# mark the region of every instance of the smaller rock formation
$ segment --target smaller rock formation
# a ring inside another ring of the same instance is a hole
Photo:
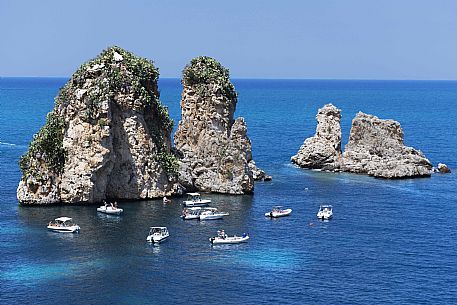
[[[292,162],[304,168],[319,169],[331,171],[342,171],[370,175],[385,178],[406,178],[430,176],[432,168],[430,163],[421,152],[403,144],[403,131],[398,122],[391,120],[382,120],[374,116],[359,112],[353,120],[349,141],[345,148],[345,152],[341,155],[341,145],[340,110],[332,105],[328,104],[319,110],[316,118],[318,122],[315,136],[305,140],[298,153],[291,158]]]
[[[341,110],[331,104],[327,104],[323,108],[319,109],[316,119],[318,123],[315,135],[312,137],[306,139],[297,154],[291,158],[291,161],[301,167],[313,169],[320,169],[333,171],[338,169],[341,156],[341,128],[340,126]]]
[[[451,173],[451,171],[447,165],[442,163],[439,163],[437,167],[437,171],[441,173]]]
[[[249,161],[248,166],[252,173],[254,181],[270,181],[272,180],[272,176],[266,174],[265,171],[257,167],[257,166],[254,160],[250,160],[252,161]]]
[[[247,135],[247,127],[243,118],[233,119],[237,101],[237,94],[233,85],[230,81],[228,70],[212,58],[204,56],[193,59],[190,64],[185,67],[182,80],[183,88],[181,103],[182,117],[174,137],[176,148],[181,158],[179,162],[179,182],[189,191],[194,190],[234,194],[244,194],[253,192],[254,184],[253,174],[248,164],[252,160],[251,143]]]
[[[359,112],[353,120],[348,143],[345,148],[342,160],[341,167],[342,171],[372,175],[376,177],[389,178],[406,178],[426,176],[430,176],[432,167],[430,162],[421,152],[403,144],[403,131],[399,123],[393,120],[382,120],[375,116]]]

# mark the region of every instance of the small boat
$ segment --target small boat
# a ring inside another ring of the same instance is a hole
[[[276,218],[290,215],[292,211],[292,209],[283,209],[283,207],[281,206],[274,206],[271,211],[266,213],[265,214],[266,217]]]
[[[317,214],[317,218],[322,219],[328,219],[332,218],[333,214],[332,208],[333,209],[332,205],[320,205],[320,206],[319,210]]]
[[[113,215],[120,215],[123,211],[123,209],[118,207],[114,205],[106,205],[106,204],[102,206],[101,205],[98,209],[97,207],[97,211],[103,213]]]
[[[68,233],[72,233],[79,232],[80,228],[78,225],[73,223],[72,218],[66,217],[59,217],[54,220],[54,222],[50,221],[47,227],[47,228],[52,231],[57,232]]]
[[[211,237],[210,240],[211,244],[215,245],[216,244],[233,244],[244,243],[248,241],[249,240],[249,236],[245,233],[244,232],[242,236],[227,236],[227,235],[224,230],[220,230],[216,232],[219,234],[215,237]]]
[[[202,220],[212,220],[223,219],[224,216],[228,216],[230,214],[226,212],[220,212],[215,208],[204,208],[200,211],[199,215],[199,219]]]
[[[149,236],[148,234],[147,240],[148,242],[155,243],[159,243],[165,240],[169,237],[169,233],[167,228],[165,227],[150,227]]]
[[[211,205],[211,200],[207,199],[201,199],[201,195],[198,193],[187,193],[187,196],[188,194],[187,200],[183,201],[184,206],[188,207],[201,206],[208,206],[210,203]]]
[[[202,209],[201,207],[190,207],[192,208],[187,208],[183,209],[181,217],[183,220],[200,219],[200,213]]]
[[[166,204],[173,202],[171,201],[173,200],[169,199],[165,196],[164,198],[163,196],[163,203]]]

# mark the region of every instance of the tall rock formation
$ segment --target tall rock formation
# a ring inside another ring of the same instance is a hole
[[[393,120],[382,120],[375,116],[359,112],[353,120],[348,143],[345,147],[341,167],[343,171],[366,174],[377,177],[388,178],[406,178],[426,176],[430,176],[432,168],[431,162],[421,152],[411,147],[405,146],[403,142],[403,131],[399,123]]]
[[[151,61],[136,56],[118,47],[111,47],[103,52],[96,58],[82,65],[62,89],[55,100],[55,108],[48,114],[46,123],[34,138],[27,152],[20,160],[22,177],[16,193],[20,203],[31,204],[98,202],[106,198],[129,199],[152,198],[173,194],[179,191],[177,181],[177,161],[171,151],[171,141],[170,136],[173,125],[166,108],[160,104],[157,83],[159,73]]]
[[[175,146],[181,156],[179,174],[179,181],[185,187],[187,191],[194,190],[234,194],[252,193],[254,186],[254,181],[252,172],[248,164],[252,160],[251,143],[247,135],[247,127],[243,118],[233,119],[237,101],[237,95],[234,87],[229,78],[229,71],[215,60],[209,57],[199,57],[194,59],[184,68],[182,81],[183,89],[181,103],[182,117],[174,137]]]
[[[316,116],[316,119],[318,123],[315,135],[312,137],[306,139],[296,155],[291,158],[291,161],[301,167],[314,169],[335,170],[339,167],[339,163],[341,156],[341,128],[340,126],[341,110],[330,104],[328,104],[319,110]]]

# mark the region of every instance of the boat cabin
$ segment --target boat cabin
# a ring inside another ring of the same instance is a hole
[[[227,235],[224,230],[218,230],[217,233],[219,238],[223,238],[223,239],[227,238]]]
[[[202,208],[200,207],[191,207],[183,209],[182,214],[183,215],[199,215],[202,210]]]
[[[198,193],[187,193],[187,201],[200,201],[201,199],[201,195]]]
[[[168,232],[167,227],[150,227],[150,230],[149,235],[159,235],[164,236],[168,234]]]
[[[328,211],[332,211],[332,205],[320,205],[320,207],[319,211],[323,211],[324,212]]]
[[[72,218],[68,217],[59,217],[54,220],[54,222],[51,222],[49,225],[60,227],[69,227],[74,225],[72,221]]]

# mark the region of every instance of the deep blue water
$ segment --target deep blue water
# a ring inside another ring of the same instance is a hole
[[[316,110],[329,101],[342,109],[343,140],[347,141],[352,118],[360,111],[400,121],[404,130],[406,144],[422,150],[433,163],[444,162],[457,171],[455,155],[457,148],[457,82],[431,81],[243,80],[234,80],[239,96],[237,114],[245,117],[256,163],[274,177],[272,182],[256,184],[254,196],[211,196],[216,206],[231,213],[224,221],[202,222],[180,220],[180,199],[165,207],[160,201],[119,202],[126,212],[121,218],[97,215],[94,206],[19,207],[14,193],[20,177],[17,161],[53,106],[53,98],[67,79],[45,78],[0,78],[0,304],[280,304],[455,304],[457,299],[457,242],[456,217],[457,179],[454,173],[447,175],[434,174],[431,178],[391,181],[356,175],[314,172],[293,167],[288,161],[305,139],[314,133]],[[177,79],[160,80],[161,99],[169,108],[171,116],[178,122],[180,115],[179,104],[181,87]],[[222,227],[230,234],[248,232],[251,237],[249,244],[211,248],[208,241]],[[79,235],[49,233],[45,228],[47,221],[62,215],[72,216],[82,229]],[[145,241],[149,226],[167,225],[171,238],[159,246],[148,245]],[[274,220],[265,219],[262,214],[276,203],[293,208],[291,217]],[[320,203],[333,203],[335,216],[330,222],[318,222],[314,217]]]

